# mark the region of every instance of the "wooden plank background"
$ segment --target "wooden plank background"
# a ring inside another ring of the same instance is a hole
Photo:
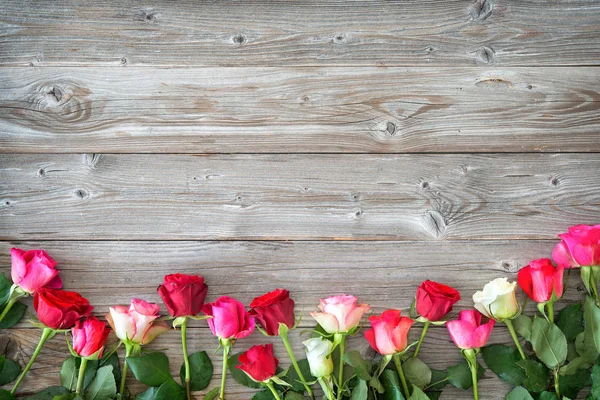
[[[103,316],[111,304],[127,303],[132,295],[158,302],[156,288],[164,274],[177,271],[203,274],[209,283],[209,299],[230,294],[245,302],[275,287],[288,287],[303,313],[314,310],[320,296],[352,292],[380,312],[387,307],[408,309],[418,283],[430,277],[457,287],[464,294],[458,309],[470,307],[472,293],[497,276],[510,276],[532,259],[550,255],[558,233],[577,223],[600,223],[600,3],[595,0],[509,0],[229,1],[133,2],[0,0],[0,267],[8,272],[10,247],[45,248],[60,264],[66,288],[80,290]],[[58,382],[58,370],[67,350],[64,341],[57,337],[45,348],[19,393],[28,394]],[[39,332],[24,322],[0,335],[0,350],[24,364],[35,347]],[[423,357],[438,369],[460,359],[444,328],[435,327],[425,342]],[[212,351],[217,344],[203,322],[190,328],[190,349]],[[167,349],[175,373],[179,368],[178,332],[168,332],[151,346]],[[487,399],[503,399],[509,387],[488,371],[481,384]],[[227,398],[231,400],[249,399],[252,392],[230,380]],[[267,339],[257,333],[238,343],[238,352]],[[471,393],[449,388],[441,398],[469,399]],[[573,280],[565,300],[574,302],[584,289]],[[491,341],[509,341],[503,326],[497,326]],[[353,339],[354,346],[371,355],[365,341]],[[283,348],[274,342],[285,366]],[[302,328],[311,327],[310,318],[304,318]]]

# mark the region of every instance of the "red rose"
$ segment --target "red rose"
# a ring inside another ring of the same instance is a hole
[[[80,357],[98,359],[102,357],[105,343],[110,332],[110,329],[105,322],[100,321],[95,316],[90,316],[85,321],[79,320],[71,330],[73,338],[73,349]]]
[[[390,309],[385,311],[379,316],[372,316],[368,318],[372,328],[364,332],[364,336],[370,344],[373,349],[383,355],[391,355],[402,352],[408,346],[408,333],[414,322],[411,318],[401,316],[401,310]]]
[[[223,340],[238,339],[245,337],[251,334],[255,326],[254,318],[246,311],[243,304],[235,299],[227,296],[222,296],[213,303],[204,304],[202,311],[207,315],[213,317],[206,320],[213,334]]]
[[[163,284],[159,286],[158,291],[170,315],[175,317],[190,316],[195,316],[201,312],[207,293],[208,287],[204,282],[204,278],[197,275],[171,274],[165,276]]]
[[[577,225],[569,228],[567,233],[557,235],[563,240],[554,249],[552,255],[555,262],[560,266],[567,268],[585,266],[600,266],[600,225],[591,226],[587,225]]]
[[[556,300],[563,295],[563,275],[564,269],[561,265],[558,268],[554,267],[550,259],[544,258],[531,261],[530,264],[523,268],[518,273],[518,281],[519,285],[530,298],[539,303],[544,303],[550,301],[554,292]]]
[[[76,292],[45,288],[38,291],[34,296],[34,307],[41,323],[52,329],[71,329],[79,319],[90,315],[93,308],[86,299]]]
[[[430,321],[439,321],[451,311],[454,304],[460,300],[460,293],[456,290],[448,286],[428,280],[426,280],[418,287],[416,297],[416,309],[418,314]]]
[[[289,291],[284,289],[276,289],[276,290],[255,298],[250,305],[251,308],[250,313],[270,336],[278,335],[280,323],[286,324],[288,328],[292,328],[295,323],[294,306],[294,302],[289,296]]]
[[[240,364],[235,367],[240,369],[246,373],[252,379],[259,382],[265,382],[272,378],[276,373],[278,363],[278,359],[274,357],[272,344],[265,345],[256,345],[252,347],[244,353],[240,354],[238,359]]]

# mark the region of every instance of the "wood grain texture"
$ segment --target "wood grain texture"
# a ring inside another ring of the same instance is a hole
[[[190,66],[409,65],[526,65],[530,66],[595,65],[600,64],[599,24],[600,6],[593,0],[548,1],[490,0],[465,1],[461,0],[331,1],[324,3],[317,0],[297,2],[263,0],[255,2],[184,1],[166,4],[160,1],[83,2],[75,1],[48,2],[3,0],[0,7],[3,11],[0,21],[0,64],[18,66],[76,65],[81,66],[114,65]]]
[[[600,154],[394,155],[59,155],[22,155],[0,155],[0,217],[0,238],[5,239],[286,239],[386,240],[497,239],[551,239],[575,223],[593,223],[599,214]]]
[[[367,153],[465,152],[600,152],[600,68],[519,68],[484,70],[476,68],[214,68],[192,69],[104,68],[2,68],[0,72],[4,79],[0,80],[0,152],[9,152],[228,153],[362,152]]]

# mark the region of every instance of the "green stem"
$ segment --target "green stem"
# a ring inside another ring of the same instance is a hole
[[[290,344],[287,332],[280,330],[279,334],[287,351],[293,366],[297,374],[303,385],[307,391],[311,399],[314,400],[314,394],[312,388],[307,383],[303,375],[295,357],[293,350]]]
[[[422,330],[421,335],[415,349],[413,356],[415,358],[417,357],[424,339],[430,325],[430,321],[426,321],[424,325]]]
[[[53,337],[55,335],[55,331],[50,328],[44,328],[41,335],[40,340],[29,361],[11,390],[11,393],[14,394],[21,383],[25,376],[31,368],[39,354],[46,341]]]
[[[227,342],[223,344],[223,361],[221,381],[219,398],[220,400],[224,400],[225,386],[226,379],[227,373],[227,367],[229,355],[230,347],[231,349],[231,343]]]
[[[463,356],[467,362],[471,371],[473,394],[474,400],[479,400],[478,389],[478,371],[477,354],[480,349],[465,349],[461,351]]]
[[[281,400],[281,399],[278,394],[273,385],[270,381],[266,383],[266,386],[269,388],[273,395],[275,399],[276,400]]]
[[[338,384],[337,400],[341,400],[343,396],[342,397],[344,382],[343,383],[344,362],[343,357],[345,352],[346,336],[342,334],[341,339],[339,345],[340,349],[339,358]]]
[[[471,374],[472,380],[473,394],[474,400],[478,400],[479,399],[478,392],[478,383],[477,368],[477,364],[476,361],[474,365],[470,363]]]
[[[550,301],[546,303],[547,313],[547,315],[549,322],[554,323],[554,310],[553,303],[554,302]]]
[[[331,386],[325,381],[326,378],[321,377],[317,379],[319,383],[320,384],[323,391],[325,393],[328,400],[335,400],[332,390]],[[330,376],[329,379],[331,379]]]
[[[10,298],[8,302],[6,304],[4,309],[0,315],[0,323],[8,313],[12,307],[18,300],[18,298]]]
[[[512,338],[520,354],[522,359],[524,360],[527,358],[521,345],[511,320],[507,318],[504,322],[508,328]]]
[[[188,320],[186,316],[181,326],[181,337],[185,369],[186,396],[187,400],[191,400],[191,396],[190,383],[191,379],[190,374],[190,364],[188,354],[186,337],[187,329],[187,322]]]
[[[84,381],[85,372],[87,365],[88,360],[85,358],[81,358],[78,377],[76,389],[76,394],[80,394],[82,392]]]
[[[410,394],[405,376],[402,367],[401,359],[399,354],[397,354],[393,356],[394,363],[404,391],[405,398],[408,399],[410,398]]]
[[[123,398],[125,388],[126,384],[126,375],[127,377],[128,368],[127,357],[129,357],[132,355],[133,345],[126,343],[125,342],[126,352],[126,359],[124,360],[119,392],[120,396],[120,398]]]
[[[556,395],[560,400],[561,397],[559,383],[559,373],[558,375],[559,370],[555,368],[554,373],[554,384]]]

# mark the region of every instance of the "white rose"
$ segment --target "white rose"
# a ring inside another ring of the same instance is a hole
[[[312,338],[305,341],[303,343],[306,348],[306,353],[311,373],[315,377],[319,378],[328,376],[332,374],[334,366],[333,361],[330,355],[333,349],[333,343],[320,337]]]
[[[508,282],[508,278],[497,278],[484,286],[483,291],[477,291],[473,296],[474,305],[477,310],[489,318],[500,321],[513,318],[519,311],[519,305],[517,301],[515,293],[517,285],[517,282]]]

